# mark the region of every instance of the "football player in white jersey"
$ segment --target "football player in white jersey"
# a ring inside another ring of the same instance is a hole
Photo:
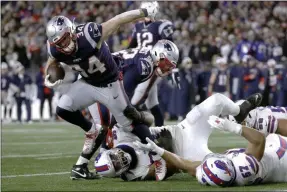
[[[128,132],[124,132],[115,125],[112,130],[113,144],[114,148],[99,153],[95,160],[95,169],[99,175],[106,177],[115,177],[120,176],[124,180],[128,181],[141,180],[156,180],[155,167],[150,154],[148,152],[141,150],[132,143],[135,141],[141,141],[136,135]]]
[[[277,107],[272,106],[269,106],[265,107],[258,107],[254,109],[250,112],[245,120],[247,126],[254,128],[263,133],[267,136],[268,134],[273,133],[279,134],[283,136],[287,136],[287,129],[282,129],[281,127],[283,126],[278,126],[278,124],[282,124],[284,119],[287,119],[287,107],[281,107],[277,106]]]
[[[260,94],[255,94],[239,106],[222,94],[214,94],[203,102],[191,110],[183,121],[176,125],[159,127],[151,127],[150,129],[153,134],[158,133],[165,129],[169,130],[172,136],[172,150],[178,155],[184,158],[194,161],[201,161],[208,154],[213,153],[207,148],[208,138],[212,131],[207,121],[210,115],[219,115],[226,116],[230,114],[235,116],[238,122],[244,120],[249,111],[260,104],[262,97]],[[95,168],[100,175],[112,177],[118,176],[122,173],[126,172],[130,172],[129,166],[123,166],[119,169],[115,169],[119,165],[124,165],[124,163],[114,163],[114,159],[121,159],[115,156],[125,156],[123,155],[118,155],[117,150],[112,149],[104,152],[96,159]],[[136,140],[132,134],[131,136],[113,129],[113,137],[116,142],[121,141],[120,144],[115,144],[116,148],[123,143],[129,142],[131,143]],[[132,160],[131,159],[124,159],[131,164]],[[114,170],[125,170],[118,172]],[[105,169],[101,170],[104,165]],[[130,147],[133,144],[129,144]],[[123,154],[127,153],[122,152]]]
[[[199,183],[206,185],[220,186],[225,187],[233,185],[239,185],[237,186],[276,182],[287,182],[287,137],[282,136],[275,134],[270,134],[266,139],[263,134],[256,130],[229,120],[217,117],[218,116],[210,116],[208,122],[212,128],[216,128],[224,131],[228,131],[242,136],[248,141],[248,145],[246,149],[236,149],[230,150],[225,154],[216,154],[212,153],[208,155],[201,161],[192,161],[167,151],[157,146],[155,143],[148,139],[147,138],[148,144],[145,145],[136,141],[134,144],[144,150],[158,153],[160,155],[170,164],[181,170],[185,171],[191,175],[196,177]],[[283,120],[284,124],[278,125],[282,128],[287,128],[287,120]]]

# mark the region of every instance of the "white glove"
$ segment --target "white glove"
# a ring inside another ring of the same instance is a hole
[[[164,128],[165,127],[151,127],[149,128],[152,135],[156,135],[160,133]]]
[[[53,83],[49,81],[50,74],[49,76],[48,74],[45,78],[45,79],[44,83],[46,87],[52,88],[56,88],[58,86],[63,83],[63,80],[57,80],[57,81]]]
[[[227,119],[223,119],[213,115],[209,117],[208,122],[211,126],[213,128],[220,129],[218,130],[226,131],[238,134],[239,135],[241,135],[242,131],[242,125],[238,124]]]
[[[161,156],[164,154],[164,149],[159,147],[160,146],[158,146],[152,141],[148,138],[146,138],[146,140],[148,143],[149,144],[144,144],[138,141],[133,142],[134,145],[140,149],[146,151],[150,152],[154,152]]]
[[[146,9],[147,11],[149,19],[150,17],[153,21],[154,20],[157,13],[158,13],[159,7],[158,2],[156,1],[152,1],[154,2],[142,2],[141,7],[139,8]]]

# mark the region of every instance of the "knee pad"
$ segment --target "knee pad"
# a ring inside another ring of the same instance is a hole
[[[73,108],[73,100],[67,95],[63,95],[60,99],[58,103],[58,107],[63,108],[61,109],[65,109],[69,111],[74,111]]]

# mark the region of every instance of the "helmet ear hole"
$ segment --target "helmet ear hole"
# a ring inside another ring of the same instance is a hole
[[[157,52],[155,50],[155,56],[157,56]]]

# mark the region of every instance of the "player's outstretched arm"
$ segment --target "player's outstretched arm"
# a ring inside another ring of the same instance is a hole
[[[109,36],[115,32],[120,26],[134,21],[141,18],[148,17],[155,17],[158,11],[158,7],[156,5],[155,7],[155,2],[149,2],[149,6],[146,7],[146,8],[128,11],[120,14],[105,22],[101,24],[102,26],[102,41],[106,40]]]
[[[151,151],[156,153],[162,157],[165,161],[178,169],[182,170],[188,173],[193,176],[196,176],[196,168],[202,163],[199,161],[192,161],[184,159],[175,154],[165,150],[162,148],[158,146],[152,141],[148,138],[146,138],[146,140],[148,143],[149,144],[144,144],[138,141],[134,142],[135,145],[141,149],[147,151]]]
[[[254,156],[259,162],[262,158],[264,153],[265,145],[265,135],[262,133],[254,129],[244,126],[242,126],[242,135],[247,141],[248,139],[248,145],[246,149],[246,154],[248,154]]]
[[[249,142],[246,151],[246,153],[251,155],[255,157],[256,159],[260,161],[263,156],[265,147],[265,138],[264,134],[254,129],[238,124],[227,119],[223,119],[216,116],[210,116],[208,122],[211,126],[212,128],[216,128],[221,130],[230,132],[235,133],[243,137]]]

